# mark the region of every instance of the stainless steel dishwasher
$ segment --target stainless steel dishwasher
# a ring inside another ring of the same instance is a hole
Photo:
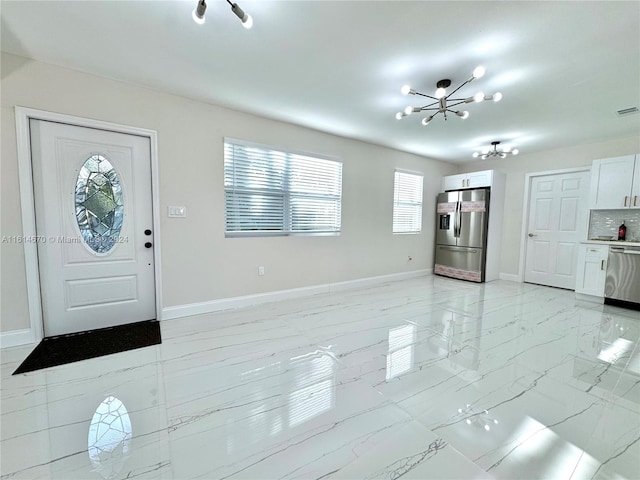
[[[605,304],[620,305],[640,309],[640,247],[630,246],[611,246],[609,252],[605,288]]]

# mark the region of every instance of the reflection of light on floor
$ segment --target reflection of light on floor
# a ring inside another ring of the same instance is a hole
[[[512,437],[505,443],[510,460],[508,464],[510,469],[520,471],[536,471],[536,478],[592,478],[600,466],[600,462],[580,448],[564,439],[538,421],[527,416],[518,429],[514,431]],[[612,479],[623,478],[616,475],[611,477],[609,472],[607,477]]]
[[[105,479],[114,478],[122,468],[130,448],[130,443],[132,436],[132,427],[129,415],[125,406],[119,399],[109,396],[98,406],[92,418],[88,435],[88,454],[93,468]]]
[[[310,358],[298,357],[292,361],[301,361],[300,368],[296,368],[293,390],[289,396],[289,425],[294,426],[303,423],[333,407],[334,399],[334,383],[333,378],[335,366],[334,358],[329,355],[322,354]]]
[[[629,351],[633,347],[633,343],[629,340],[622,338],[617,338],[613,343],[603,347],[597,357],[599,359],[610,364],[614,364]]]
[[[292,427],[301,424],[322,413],[330,409],[333,404],[333,389],[332,380],[327,380],[299,389],[291,393],[289,397],[289,425]]]
[[[627,366],[627,370],[628,370],[637,374],[640,374],[640,352],[636,351],[631,357]]]
[[[227,453],[232,456],[236,451],[261,442],[270,437],[274,437],[280,434],[287,428],[299,425],[331,409],[335,404],[335,376],[336,361],[331,345],[310,352],[241,373],[252,389],[247,395],[247,404],[243,409],[234,409],[234,417],[226,419],[227,441]],[[285,392],[286,403],[282,403],[281,389]]]
[[[465,421],[466,424],[471,426],[472,425],[478,426],[486,431],[490,431],[492,427],[498,425],[499,421],[496,419],[490,416],[488,410],[484,409],[481,411],[477,412],[471,404],[466,404],[465,408],[458,408],[458,412],[459,414],[468,416]]]
[[[408,324],[404,326],[390,329],[388,335],[389,341],[387,360],[386,381],[392,378],[410,370],[413,365],[413,354],[416,332],[416,326],[412,324]]]

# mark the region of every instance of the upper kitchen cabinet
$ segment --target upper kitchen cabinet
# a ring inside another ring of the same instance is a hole
[[[640,208],[640,154],[596,160],[593,161],[591,175],[590,209],[609,209]]]
[[[487,170],[485,171],[481,171],[455,175],[447,176],[443,178],[443,190],[446,191],[457,190],[471,188],[479,188],[492,186],[493,176],[493,170]]]

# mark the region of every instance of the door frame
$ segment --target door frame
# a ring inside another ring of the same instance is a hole
[[[31,143],[31,135],[29,125],[31,119],[47,121],[126,134],[135,135],[148,138],[150,143],[152,206],[154,237],[154,283],[156,315],[156,320],[162,320],[162,288],[160,263],[161,255],[160,215],[157,132],[147,129],[29,108],[16,105],[15,109],[18,168],[23,231],[23,237],[37,239],[33,179]],[[33,343],[38,342],[44,338],[44,330],[37,246],[36,242],[25,242],[24,247],[28,305],[31,338]]]
[[[525,178],[522,219],[521,231],[520,252],[518,272],[518,282],[524,283],[526,261],[527,245],[527,233],[529,221],[530,201],[530,189],[532,181],[535,177],[566,174],[568,173],[591,172],[591,165],[586,165],[588,166],[555,170],[536,172],[526,173]],[[588,232],[588,219],[585,228]]]

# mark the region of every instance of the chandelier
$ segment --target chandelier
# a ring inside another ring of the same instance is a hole
[[[415,91],[408,85],[404,85],[401,89],[401,93],[405,95],[415,95],[425,97],[435,101],[423,106],[407,106],[403,112],[396,113],[395,118],[398,120],[413,113],[428,111],[435,112],[422,119],[422,125],[428,125],[434,117],[440,113],[443,114],[445,121],[447,120],[447,112],[454,114],[464,119],[468,118],[470,112],[462,110],[453,110],[452,108],[462,104],[492,100],[496,103],[502,99],[502,94],[498,92],[494,94],[485,95],[482,91],[470,97],[464,98],[451,98],[457,91],[475,79],[480,78],[484,75],[485,71],[484,67],[479,66],[473,70],[472,76],[467,80],[448,94],[447,90],[451,85],[451,79],[444,79],[437,82],[435,96],[433,96]]]
[[[239,18],[242,23],[243,27],[247,29],[251,29],[253,25],[253,20],[251,16],[243,11],[236,3],[232,3],[230,0],[226,0],[231,7],[232,12]],[[205,24],[205,14],[207,7],[205,0],[198,0],[198,2],[195,9],[193,10],[192,15],[193,20],[198,24]]]
[[[512,149],[508,146],[504,146],[504,149],[498,150],[497,148],[501,141],[494,141],[490,143],[493,147],[493,151],[490,147],[483,148],[480,152],[474,152],[472,156],[475,158],[479,157],[483,160],[492,157],[497,157],[504,158],[510,155],[517,155],[520,151],[517,149]]]

